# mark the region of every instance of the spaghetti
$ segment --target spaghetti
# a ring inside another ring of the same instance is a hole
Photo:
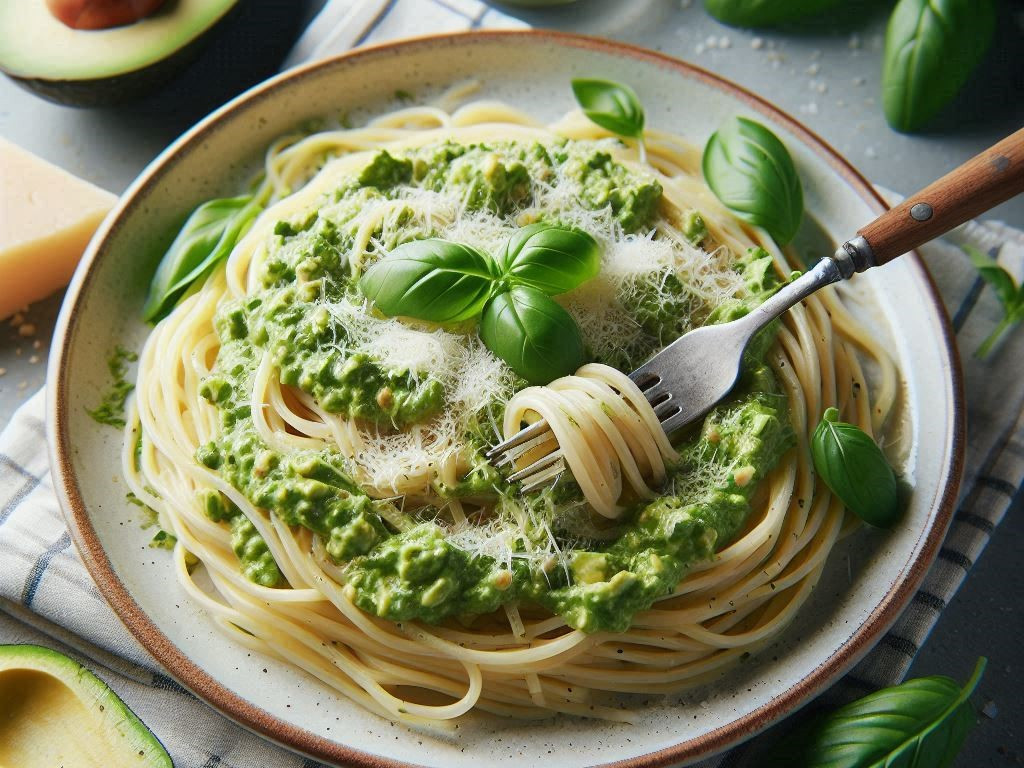
[[[143,350],[124,444],[123,467],[132,489],[174,537],[177,578],[234,643],[283,660],[384,717],[415,723],[446,723],[475,709],[522,719],[559,712],[627,721],[633,717],[608,694],[673,692],[705,681],[780,633],[809,595],[835,542],[856,524],[812,475],[806,435],[824,408],[833,406],[870,433],[880,431],[897,397],[897,375],[887,354],[829,288],[787,313],[763,359],[772,382],[776,415],[737,409],[712,416],[688,447],[669,443],[644,400],[620,371],[653,351],[748,291],[735,260],[755,247],[770,255],[765,281],[790,271],[788,257],[764,233],[737,220],[712,196],[700,177],[700,152],[675,135],[648,131],[645,160],[575,113],[548,127],[503,104],[477,101],[453,112],[422,106],[400,110],[357,128],[282,139],[269,149],[259,196],[268,206],[220,266],[154,329]],[[514,228],[546,215],[588,231],[604,248],[601,275],[560,300],[578,322],[595,363],[545,388],[527,388],[467,330],[382,317],[337,282],[356,277],[399,240],[440,235],[486,249]],[[679,501],[672,520],[688,520],[709,488],[743,513],[727,533],[679,522],[700,557],[686,561],[684,575],[622,617],[591,624],[576,601],[571,610],[531,594],[641,594],[645,578],[657,581],[663,558],[648,553],[628,574],[607,572],[608,553],[634,532],[626,518],[664,493]],[[572,480],[523,501],[477,460],[482,449],[536,416],[547,418],[569,460]],[[475,577],[473,597],[493,609],[460,622],[438,612],[455,575],[430,572],[409,619],[393,575],[372,582],[369,567],[431,569],[426,553],[441,552]],[[658,184],[653,218],[628,230],[623,209],[582,199],[573,152],[600,153],[609,179]],[[716,463],[715,448],[749,414],[779,421],[787,439],[775,468]],[[409,160],[412,176],[384,196],[357,182],[384,157]],[[327,388],[293,352],[308,334],[323,377],[363,376],[375,394],[365,402],[351,389]],[[500,201],[473,179],[452,189],[455,167],[471,155],[489,185],[502,173],[508,198]],[[542,147],[554,171],[519,176],[509,153]],[[673,309],[670,327],[637,321],[635,307],[667,305]],[[378,559],[360,540],[406,542]],[[431,183],[431,160],[447,151],[445,182]],[[696,209],[707,229],[696,239],[687,230]],[[309,223],[333,218],[344,231]],[[875,383],[868,397],[865,365]]]

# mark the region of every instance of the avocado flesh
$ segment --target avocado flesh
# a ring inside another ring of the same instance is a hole
[[[66,26],[50,14],[43,0],[1,0],[0,5],[0,69],[21,85],[52,101],[75,106],[100,106],[135,97],[162,84],[194,59],[206,35],[237,4],[238,0],[179,0],[167,3],[153,15],[133,24],[102,30],[75,30]]]
[[[71,659],[53,650],[33,645],[0,645],[0,766],[17,766],[21,768],[94,768],[98,766],[137,766],[141,768],[174,768],[169,755],[157,739],[112,690],[96,676]]]

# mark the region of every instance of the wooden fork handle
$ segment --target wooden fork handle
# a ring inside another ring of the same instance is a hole
[[[966,221],[1024,191],[1024,128],[1022,128],[905,200],[857,232],[867,241],[875,265],[881,265],[945,233]]]

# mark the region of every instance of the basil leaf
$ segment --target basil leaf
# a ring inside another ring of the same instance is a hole
[[[571,83],[574,95],[587,118],[599,126],[619,135],[638,139],[642,138],[645,119],[644,111],[637,95],[629,86],[617,82],[597,79],[573,79]]]
[[[1017,286],[1012,276],[993,259],[973,246],[966,245],[962,248],[970,257],[981,278],[993,288],[1003,309],[1003,317],[991,334],[984,340],[974,354],[980,358],[985,358],[1007,333],[1024,320],[1024,285]]]
[[[944,676],[934,676],[916,679],[878,691],[839,709],[784,738],[761,764],[766,768],[879,768],[886,766],[905,768],[949,768],[976,720],[969,698],[975,689],[985,668],[986,659],[980,658],[972,676],[962,689],[954,680]]]
[[[363,294],[374,302],[380,311],[389,316],[402,315],[437,323],[457,322],[478,314],[487,298],[496,275],[494,264],[489,257],[469,246],[438,239],[426,239],[405,243],[373,265],[359,281],[359,287]]]
[[[900,0],[893,12],[888,23],[883,57],[882,94],[884,113],[891,127],[902,132],[916,131],[938,113],[960,90],[983,57],[991,42],[996,21],[994,0]]]
[[[510,238],[499,264],[502,275],[513,283],[533,287],[549,295],[553,295],[569,291],[595,276],[600,269],[600,248],[592,236],[579,230],[563,228],[542,223],[536,223],[520,229]]]
[[[584,363],[584,353],[582,339],[575,321],[559,304],[537,289],[525,286],[515,286],[511,290],[496,295],[489,300],[483,310],[479,332],[480,338],[493,353],[507,363],[514,371],[532,384],[542,385],[562,376],[571,374]]]
[[[261,209],[251,195],[212,200],[198,206],[187,219],[159,264],[152,280],[142,314],[144,320],[157,321],[167,314],[189,285],[204,273],[211,266],[227,255],[234,246],[242,230]]]
[[[993,288],[1004,310],[1012,311],[1019,302],[1018,291],[1013,277],[992,258],[978,249],[965,244],[962,249],[967,253],[982,279]]]
[[[811,451],[815,469],[826,484],[851,511],[867,523],[880,527],[890,527],[899,516],[898,488],[893,471],[881,450],[873,439],[855,425],[837,421],[838,410],[830,407],[825,413],[812,438]]]
[[[723,23],[736,26],[751,27],[770,26],[815,15],[832,6],[838,4],[838,0],[705,0],[704,5],[708,13]]]
[[[797,233],[803,214],[803,191],[792,158],[781,141],[766,127],[752,120],[736,117],[727,121],[709,139],[704,151],[702,165],[706,181],[717,197],[741,218],[766,230],[781,245],[788,243]]]

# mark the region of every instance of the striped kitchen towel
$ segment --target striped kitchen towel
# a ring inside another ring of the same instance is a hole
[[[296,42],[283,65],[283,69],[343,52],[357,46],[405,37],[462,31],[470,29],[500,28],[504,29],[529,28],[528,24],[478,0],[329,0]]]
[[[73,548],[50,481],[43,420],[44,398],[40,391],[20,409],[0,435],[0,643],[35,642],[60,649],[87,664],[114,688],[164,742],[179,768],[198,766],[307,768],[321,764],[283,750],[228,721],[179,686],[131,636],[98,593]],[[986,362],[970,355],[999,320],[1000,309],[992,290],[985,287],[958,244],[969,243],[997,257],[1019,280],[1024,274],[1024,233],[998,224],[969,225],[922,250],[953,320],[964,361],[969,421],[966,477],[956,518],[939,557],[914,600],[889,634],[845,679],[824,697],[828,705],[901,680],[916,653],[1020,490],[1024,471],[1024,379],[1011,361],[1024,359],[1024,333],[1014,335]],[[297,44],[289,63],[334,53],[356,45],[412,34],[482,27],[526,25],[476,0],[331,0]],[[758,739],[702,764],[702,768],[732,768],[755,765],[763,739]]]

